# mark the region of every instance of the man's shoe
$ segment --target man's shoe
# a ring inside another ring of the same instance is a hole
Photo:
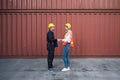
[[[49,68],[48,71],[50,72],[54,72],[53,68]]]

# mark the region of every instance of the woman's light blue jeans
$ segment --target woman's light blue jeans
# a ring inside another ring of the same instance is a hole
[[[69,57],[70,44],[66,44],[64,47],[64,50],[62,56],[62,60],[63,58],[65,68],[71,67],[70,66],[70,55]]]

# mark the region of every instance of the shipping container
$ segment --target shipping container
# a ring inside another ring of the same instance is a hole
[[[0,9],[31,9],[29,10],[34,9],[120,9],[120,0],[0,0]]]
[[[65,33],[65,31],[64,24],[68,22],[71,23],[72,27],[74,41],[75,43],[75,47],[70,49],[70,55],[73,57],[102,57],[120,57],[120,0],[0,0],[0,56],[1,58],[10,57],[21,57],[19,58],[28,57],[26,58],[35,57],[40,57],[47,56],[46,43],[46,34],[48,30],[47,25],[52,21],[55,25],[55,37],[58,38],[63,38]],[[59,46],[55,51],[55,56],[59,56],[59,58],[62,54],[63,50],[62,42],[58,42]]]

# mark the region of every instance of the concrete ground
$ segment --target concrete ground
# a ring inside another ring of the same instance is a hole
[[[42,59],[0,59],[0,80],[120,80],[120,58],[81,58],[71,59],[71,71],[65,72],[61,72],[61,70],[63,67],[63,63],[62,59],[54,59],[55,72],[48,72],[47,67],[47,62],[46,58]]]

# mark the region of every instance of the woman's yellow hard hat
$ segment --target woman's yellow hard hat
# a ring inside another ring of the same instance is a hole
[[[66,23],[65,26],[70,29],[71,28],[71,24],[70,23]]]

